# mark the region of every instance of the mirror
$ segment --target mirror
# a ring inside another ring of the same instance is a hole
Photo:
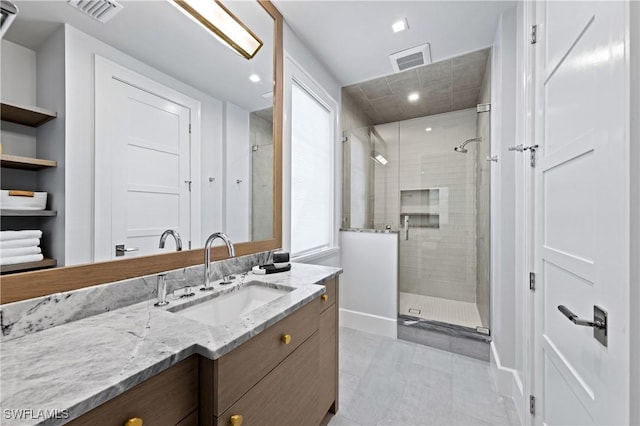
[[[238,255],[273,249],[281,246],[282,17],[270,2],[229,1],[224,5],[264,43],[250,61],[229,48],[170,0],[120,1],[122,7],[104,23],[63,1],[22,1],[14,1],[20,12],[2,40],[2,101],[23,106],[38,106],[57,113],[57,117],[39,127],[25,130],[23,125],[2,121],[3,157],[2,188],[48,192],[47,210],[56,211],[54,217],[2,217],[2,229],[42,229],[41,247],[44,255],[58,260],[60,268],[2,276],[2,303],[201,263],[203,243],[212,232],[225,231],[235,243]],[[58,166],[35,172],[5,168],[4,155],[54,160]],[[184,251],[176,254],[174,240],[167,239],[164,251],[157,246],[163,229],[179,230]],[[24,282],[35,291],[17,296],[10,293]],[[138,251],[126,251],[124,256],[115,256],[117,243]],[[216,250],[213,258],[226,258],[226,251]],[[106,261],[124,258],[117,267]],[[20,66],[33,67],[29,72],[20,71]],[[51,283],[63,279],[68,284]]]

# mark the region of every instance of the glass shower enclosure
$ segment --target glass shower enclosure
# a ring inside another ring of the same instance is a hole
[[[442,324],[488,335],[490,324],[489,300],[490,232],[490,161],[486,160],[490,153],[489,114],[476,112],[476,107],[457,111],[356,129],[351,132],[345,145],[345,174],[343,227],[358,228],[392,229],[399,232],[399,319],[406,324],[423,323]]]

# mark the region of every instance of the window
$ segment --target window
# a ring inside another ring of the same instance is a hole
[[[311,92],[294,81],[292,85],[291,96],[291,250],[292,256],[299,256],[332,247],[334,231],[334,128],[333,120],[334,112],[322,102]]]

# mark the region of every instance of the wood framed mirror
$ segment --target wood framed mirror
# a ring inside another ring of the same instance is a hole
[[[203,248],[135,257],[128,259],[91,263],[5,275],[0,278],[0,303],[3,304],[96,285],[202,264],[204,257]],[[269,0],[256,0],[273,20],[273,160],[272,233],[262,233],[273,238],[236,243],[235,248],[236,256],[240,256],[275,249],[282,248],[282,145],[283,119],[283,17]],[[219,260],[228,258],[226,248],[222,246],[212,248],[212,259]],[[215,229],[222,232],[226,229]]]

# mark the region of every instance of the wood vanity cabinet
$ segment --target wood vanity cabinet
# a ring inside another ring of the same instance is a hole
[[[320,297],[321,305],[320,311],[319,330],[320,344],[319,369],[320,379],[319,396],[320,418],[322,419],[328,411],[335,414],[338,410],[338,293],[338,278],[335,278],[325,283],[326,289],[326,293]]]
[[[192,356],[187,359],[154,376],[140,384],[73,420],[67,424],[75,426],[83,425],[90,426],[121,426],[126,425],[128,420],[137,418],[142,419],[144,425],[167,425],[194,426],[198,424],[198,356]]]
[[[317,425],[321,422],[328,410],[337,411],[337,365],[337,279],[324,284],[328,287],[326,296],[309,303],[227,354],[214,361],[200,357],[200,425],[232,426],[271,425],[286,426]]]
[[[255,425],[300,426],[320,424],[327,412],[338,412],[338,280],[335,278],[325,283],[326,293],[276,323],[227,354],[214,361],[201,356],[194,355],[70,422],[74,426],[82,425],[135,426],[140,423],[127,421],[131,419],[142,419],[143,425],[212,426],[248,426]]]

